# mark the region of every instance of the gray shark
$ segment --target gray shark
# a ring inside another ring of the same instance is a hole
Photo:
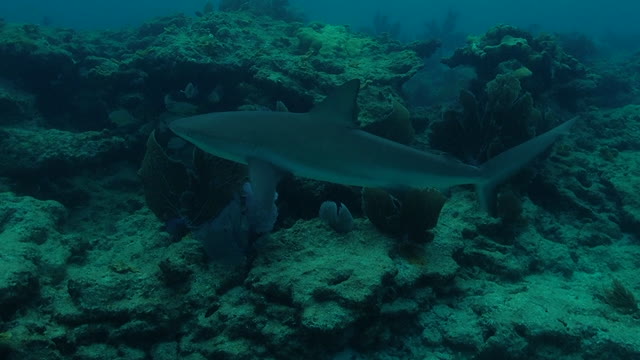
[[[210,154],[249,166],[249,177],[258,202],[265,212],[272,208],[276,185],[281,175],[286,173],[317,180],[341,184],[368,187],[400,188],[405,187],[429,187],[444,188],[465,184],[474,184],[479,195],[481,206],[487,210],[495,186],[516,172],[551,145],[561,135],[567,132],[576,119],[570,120],[546,132],[491,159],[481,166],[467,165],[450,157],[425,152],[382,138],[358,129],[356,99],[360,86],[359,80],[352,80],[337,88],[333,93],[307,113],[255,111],[220,112],[187,117],[173,121],[169,126],[174,133]]]

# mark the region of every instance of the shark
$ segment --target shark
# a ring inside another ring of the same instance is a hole
[[[287,173],[306,178],[352,186],[392,188],[423,187],[445,188],[468,184],[475,185],[482,209],[488,210],[496,186],[521,169],[548,148],[562,135],[567,133],[576,119],[569,120],[552,129],[498,155],[479,166],[466,164],[450,156],[422,151],[366,132],[357,127],[357,98],[361,82],[356,79],[347,82],[338,87],[321,102],[305,113],[262,111],[238,111],[209,113],[177,119],[170,123],[169,127],[175,134],[208,153],[229,160],[248,165],[249,175],[257,215],[268,217],[272,210],[277,183],[282,176]]]

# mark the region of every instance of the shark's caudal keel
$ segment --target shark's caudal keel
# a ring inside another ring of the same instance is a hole
[[[258,208],[271,209],[275,187],[281,174],[288,173],[313,179],[349,185],[373,187],[433,187],[444,188],[457,185],[476,184],[482,207],[487,208],[495,186],[516,172],[551,145],[560,135],[565,134],[575,120],[571,120],[541,135],[496,156],[479,168],[459,162],[448,157],[431,154],[358,130],[356,123],[357,110],[356,99],[360,84],[357,79],[344,84],[308,113],[247,111],[212,113],[179,119],[170,124],[171,131],[208,153],[230,160],[249,165],[250,180],[254,189]]]

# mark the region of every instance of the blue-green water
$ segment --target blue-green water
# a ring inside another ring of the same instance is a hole
[[[443,18],[447,11],[452,10],[460,14],[460,26],[464,31],[481,32],[498,23],[506,23],[522,27],[537,25],[549,31],[578,32],[599,35],[609,32],[624,34],[640,32],[636,14],[640,12],[640,5],[634,2],[618,0],[604,4],[598,1],[583,1],[579,3],[566,0],[557,1],[543,0],[525,4],[506,0],[496,0],[480,2],[470,0],[448,1],[412,1],[408,0],[392,2],[376,0],[367,2],[330,0],[325,1],[291,0],[291,6],[299,9],[312,20],[351,25],[356,27],[369,25],[376,12],[381,12],[395,21],[400,21],[409,33],[418,32],[426,21]],[[201,0],[163,1],[140,0],[135,2],[119,0],[99,2],[72,0],[62,1],[25,0],[21,1],[4,1],[0,6],[0,13],[7,20],[39,23],[45,17],[58,26],[88,28],[111,28],[126,25],[138,25],[151,17],[180,12],[191,14],[201,9],[207,1]],[[216,6],[221,1],[212,1]]]

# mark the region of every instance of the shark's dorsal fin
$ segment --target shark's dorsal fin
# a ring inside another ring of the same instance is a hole
[[[360,80],[354,79],[343,84],[337,88],[331,93],[321,102],[314,107],[308,114],[322,121],[329,121],[342,124],[348,127],[357,127],[357,117],[358,109],[356,100],[360,86]]]

